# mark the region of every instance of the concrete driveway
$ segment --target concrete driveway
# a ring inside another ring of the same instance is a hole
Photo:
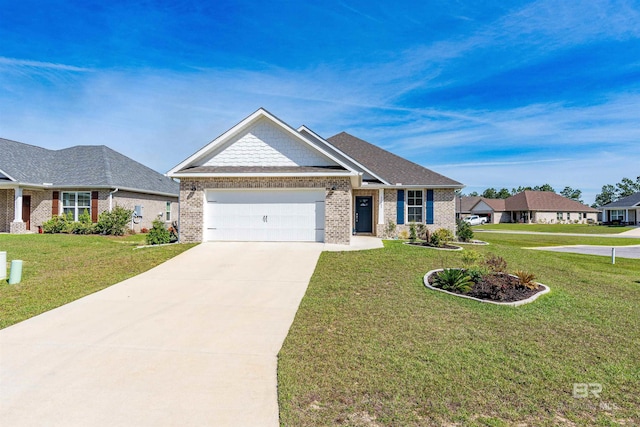
[[[277,356],[324,245],[297,243],[207,243],[202,244],[147,272],[87,297],[0,331],[0,421],[10,426],[278,426],[276,378]]]

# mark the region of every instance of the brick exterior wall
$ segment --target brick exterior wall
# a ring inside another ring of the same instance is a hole
[[[26,230],[26,224],[12,223],[14,218],[14,189],[9,189],[0,190],[0,232],[18,233],[28,231],[37,232],[39,226],[52,217],[52,207],[53,191],[63,192],[63,190],[53,189],[42,190],[36,189],[23,189],[23,196],[31,196],[31,204],[30,230]],[[128,209],[133,209],[135,205],[142,205],[144,215],[142,221],[138,224],[134,224],[134,230],[139,231],[142,227],[151,228],[153,219],[157,217],[158,213],[162,212],[164,221],[166,209],[166,202],[171,200],[171,220],[165,224],[178,219],[178,197],[162,196],[120,191],[114,193],[113,206],[121,206]],[[109,210],[109,190],[98,190],[98,214]],[[85,189],[65,189],[64,192],[83,191],[92,191]],[[59,210],[58,214],[62,213],[62,198],[60,194]]]
[[[2,189],[0,192],[0,232],[5,232],[5,233],[10,231],[10,224],[14,218],[14,189]]]
[[[122,191],[119,191],[113,194],[113,207],[120,206],[126,209],[134,210],[136,205],[141,205],[143,208],[143,216],[139,223],[134,225],[134,229],[137,233],[143,228],[151,229],[153,220],[159,218],[168,226],[173,221],[178,219],[178,197],[173,197],[138,193]],[[107,210],[109,204],[108,199],[109,191],[99,193],[99,208],[100,212]],[[170,220],[166,222],[166,202],[171,202],[171,211]]]
[[[455,193],[454,189],[434,189],[434,224],[425,224],[427,228],[431,232],[441,228],[446,228],[455,234],[456,230],[455,203]],[[395,224],[397,219],[397,190],[393,189],[385,190],[385,198],[384,207],[386,224],[391,219]],[[409,224],[397,225],[396,234],[404,230],[409,231]],[[386,236],[386,229],[378,233],[379,237],[394,237],[392,236]],[[424,209],[426,209],[426,189],[423,189],[423,198],[425,202]],[[406,189],[405,192],[405,213],[407,208],[406,203]]]
[[[338,177],[334,178],[293,177],[289,178],[267,177],[256,178],[248,177],[229,177],[227,178],[185,178],[180,181],[180,241],[184,243],[195,242],[201,242],[203,238],[203,215],[205,200],[205,191],[211,189],[304,189],[325,188],[325,243],[350,244],[351,228],[352,192],[349,178]],[[333,186],[337,190],[330,190]]]
[[[388,225],[390,221],[397,225],[397,190],[393,189],[385,189],[384,192],[384,207],[383,205],[384,213],[385,225],[382,231],[379,227],[378,231],[377,236],[383,238],[393,238],[397,236],[397,230],[393,233],[389,233],[387,229]]]

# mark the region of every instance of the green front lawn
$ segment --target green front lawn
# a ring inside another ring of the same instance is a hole
[[[384,249],[359,252],[323,253],[279,357],[278,382],[281,424],[285,426],[471,426],[638,425],[640,421],[640,359],[637,355],[640,341],[640,261],[619,258],[613,266],[607,257],[533,251],[520,248],[558,244],[640,244],[640,239],[619,239],[555,236],[485,234],[481,237],[492,245],[472,249],[505,257],[511,270],[522,269],[536,273],[540,282],[550,285],[552,292],[525,306],[513,308],[484,304],[429,290],[422,285],[423,274],[434,268],[461,266],[461,252],[446,252],[387,242]],[[573,398],[575,383],[578,397],[597,383],[603,387],[598,399],[592,394],[585,398]]]
[[[621,226],[610,226],[579,224],[529,224],[507,223],[502,223],[498,224],[490,224],[479,226],[475,226],[473,230],[495,230],[518,231],[540,232],[559,233],[597,234],[616,234],[633,229],[635,227]]]
[[[54,235],[46,234],[16,235],[2,234],[0,238],[0,251],[6,251],[8,267],[13,259],[23,259],[23,272],[21,284],[8,286],[7,281],[0,281],[0,328],[3,328],[102,289],[145,271],[181,253],[194,245],[172,245],[145,249],[133,250],[133,248],[144,243],[144,235],[118,237],[88,236],[58,234]]]

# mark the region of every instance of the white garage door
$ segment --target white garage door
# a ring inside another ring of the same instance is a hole
[[[217,190],[206,192],[206,205],[204,214],[205,240],[224,241],[303,241],[324,242],[325,206],[325,190],[244,190],[222,191]]]

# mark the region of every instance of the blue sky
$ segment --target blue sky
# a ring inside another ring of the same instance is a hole
[[[261,106],[295,127],[305,124],[325,138],[344,130],[466,184],[465,192],[550,183],[558,192],[566,185],[583,190],[584,202],[591,203],[602,186],[640,175],[640,1],[402,1],[214,1],[0,1],[0,137],[55,149],[81,144],[105,144],[163,173]]]

